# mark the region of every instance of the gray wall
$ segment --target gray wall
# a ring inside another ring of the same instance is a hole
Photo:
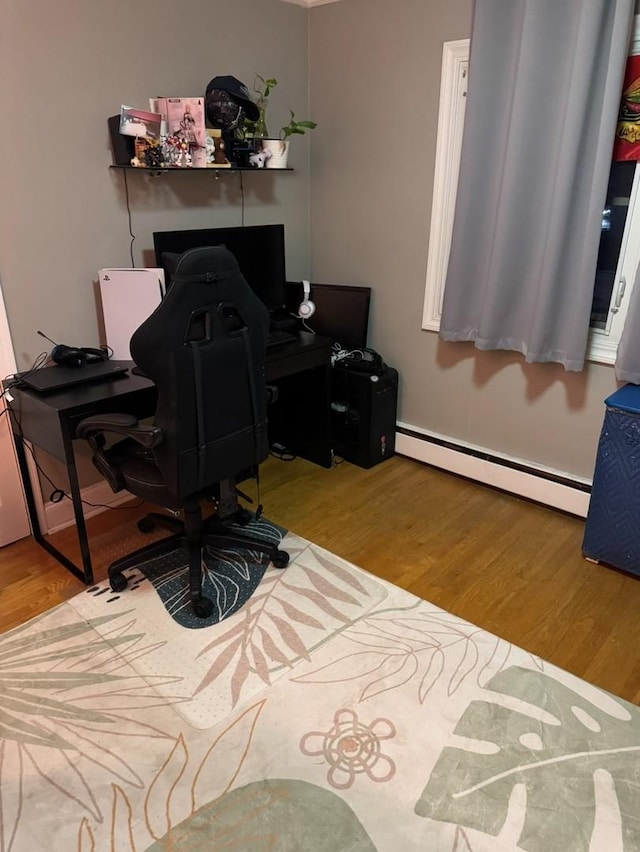
[[[469,344],[445,344],[421,327],[434,164],[442,42],[470,35],[471,0],[344,0],[308,10],[279,0],[143,0],[100,4],[69,0],[5,4],[0,42],[0,113],[4,118],[0,180],[3,204],[0,237],[0,276],[19,368],[27,368],[44,345],[35,332],[40,327],[59,342],[96,344],[98,331],[94,283],[100,266],[129,266],[129,231],[123,174],[109,169],[111,157],[105,119],[124,103],[143,107],[151,94],[199,94],[213,75],[228,72],[251,84],[256,72],[278,78],[269,113],[272,128],[285,122],[289,108],[320,123],[311,136],[295,138],[292,174],[244,174],[244,221],[248,224],[283,221],[287,230],[288,277],[370,285],[374,289],[370,342],[401,372],[400,419],[410,424],[582,477],[591,477],[605,396],[617,387],[611,367],[590,365],[583,374],[568,374],[554,365],[527,366],[517,354],[476,352]],[[142,173],[128,176],[135,265],[150,264],[153,230],[240,224],[243,208],[239,174],[226,174],[216,182],[211,175],[186,173],[151,179]],[[97,480],[92,471],[84,470],[83,479]]]
[[[556,365],[526,365],[518,354],[477,352],[471,344],[444,344],[435,333],[421,330],[434,169],[442,42],[470,37],[472,0],[345,0],[310,9],[310,52],[311,112],[319,125],[312,138],[311,185],[312,210],[311,223],[312,281],[367,284],[373,288],[370,344],[401,372],[400,421],[582,478],[591,478],[603,412],[602,400],[617,387],[612,367],[590,364],[583,374],[569,374]]]
[[[31,0],[23,2],[4,3],[0,41],[0,112],[3,130],[0,182],[2,190],[2,227],[0,231],[0,279],[19,368],[26,369],[47,345],[35,332],[40,328],[58,342],[92,346],[99,342],[94,281],[101,266],[130,266],[130,241],[123,172],[109,169],[112,159],[106,119],[119,111],[121,104],[146,108],[149,96],[203,94],[208,81],[217,74],[232,74],[251,86],[257,73],[279,79],[270,101],[269,116],[272,132],[288,119],[290,107],[302,118],[308,108],[308,10],[277,0],[111,0],[105,4],[83,0]],[[127,175],[136,265],[152,265],[152,231],[157,230],[242,224],[242,205],[240,174],[224,174],[217,182],[211,173],[172,174],[156,179],[137,173]],[[298,137],[291,158],[294,172],[243,174],[245,224],[285,222],[289,276],[301,278],[309,272],[309,137]],[[86,469],[83,479],[99,478]],[[58,481],[62,470],[53,466]]]

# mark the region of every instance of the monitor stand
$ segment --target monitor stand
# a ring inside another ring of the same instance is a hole
[[[285,310],[274,311],[270,313],[270,328],[275,330],[296,331],[297,327],[297,319]]]

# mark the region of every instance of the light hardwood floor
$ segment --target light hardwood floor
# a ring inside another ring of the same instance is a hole
[[[270,458],[261,470],[261,497],[267,517],[391,582],[619,696],[640,704],[640,579],[583,560],[581,551],[584,522],[398,456],[367,471],[345,462],[328,471],[299,459],[288,463]],[[5,631],[81,591],[85,587],[34,542],[28,538],[0,550],[0,624]],[[135,549],[135,520],[145,509],[137,508],[107,512],[89,522],[97,579],[104,578],[105,565],[119,552]],[[74,531],[70,529],[56,535],[56,543],[70,555],[74,550]],[[246,488],[255,497],[254,482]]]

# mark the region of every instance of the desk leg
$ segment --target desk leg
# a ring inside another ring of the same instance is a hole
[[[88,585],[93,583],[93,574],[88,547],[88,542],[75,465],[75,459],[71,447],[71,461],[69,466],[72,497],[83,563],[84,570],[79,569],[67,556],[54,546],[43,536],[39,521],[38,514],[25,451],[24,441],[21,435],[14,431],[14,442],[33,536],[36,542],[54,557],[76,577]],[[80,522],[78,518],[78,509],[80,514]]]
[[[86,526],[83,509],[79,482],[77,472],[73,442],[69,436],[65,434],[64,439],[65,458],[68,474],[78,540],[83,568],[82,573],[77,569],[73,572],[89,586],[94,580]]]

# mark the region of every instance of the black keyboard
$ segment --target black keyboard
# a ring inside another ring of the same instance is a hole
[[[277,346],[284,345],[297,341],[296,335],[281,329],[270,329],[268,334],[267,343],[267,349]]]

